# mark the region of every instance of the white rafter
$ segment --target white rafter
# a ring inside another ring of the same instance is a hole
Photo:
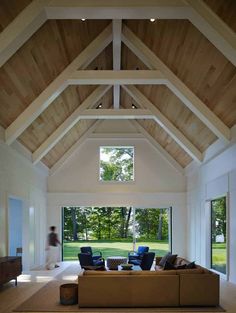
[[[56,79],[31,103],[5,131],[5,135],[6,143],[10,144],[18,137],[19,137],[26,128],[44,111],[67,86],[67,80],[74,71],[78,68],[86,68],[91,61],[98,55],[99,55],[103,50],[112,40],[112,34],[111,25],[110,25],[98,35],[67,67],[62,73],[58,75]]]
[[[186,0],[192,8],[192,10],[189,10],[189,17],[188,17],[191,22],[199,31],[203,33],[206,38],[214,44],[216,48],[224,54],[226,58],[228,58],[236,67],[236,34],[216,13],[202,0]]]
[[[89,136],[89,135],[93,133],[93,132],[101,122],[102,121],[96,121],[78,140],[59,160],[54,164],[50,170],[50,175],[52,175],[54,174],[73,156],[85,141]]]
[[[123,70],[119,71],[109,70],[101,70],[103,71],[95,70],[87,70],[83,71],[76,71],[71,74],[67,81],[69,85],[92,85],[105,84],[105,85],[109,84],[113,85],[122,84],[166,84],[166,80],[164,76],[161,71],[157,70]]]
[[[152,145],[167,162],[176,170],[183,175],[184,175],[184,170],[182,166],[171,156],[169,152],[168,152],[153,138],[141,124],[137,121],[131,121],[131,122],[140,132]]]
[[[121,40],[122,24],[122,20],[114,20],[112,21],[113,29],[113,70],[120,70],[121,66]],[[113,87],[113,104],[115,109],[118,109],[120,106],[120,85],[116,84]]]
[[[32,158],[34,164],[38,163],[59,141],[81,118],[81,113],[86,109],[93,106],[96,102],[100,100],[105,93],[112,87],[110,86],[99,86],[92,92],[74,112],[55,130],[41,145],[41,146],[37,148],[37,150],[33,153]]]
[[[49,0],[34,0],[1,32],[0,37],[0,67],[29,39],[39,28],[43,24],[45,23],[47,19],[46,12],[44,8],[49,2]]]
[[[175,127],[175,125],[171,122],[159,111],[157,107],[150,102],[136,87],[131,85],[129,86],[122,86],[126,91],[136,102],[152,112],[154,116],[154,120],[177,142],[182,149],[186,152],[195,160],[202,163],[203,157],[202,153],[191,143],[191,142],[183,133],[179,131],[179,129]]]
[[[76,0],[34,0],[31,4],[22,11],[17,17],[0,35],[0,66],[6,62],[47,19],[147,19],[153,18],[162,19],[188,19],[194,26],[198,28],[207,39],[214,45],[236,66],[236,44],[235,33],[201,0],[138,0],[112,0],[103,1],[91,0],[80,1]]]
[[[167,85],[176,95],[216,136],[225,140],[229,142],[231,134],[230,135],[230,130],[209,108],[187,87],[166,65],[144,44],[128,27],[124,25],[123,28],[122,40],[128,47],[134,53],[151,69],[157,69],[161,71],[165,77],[167,81]]]

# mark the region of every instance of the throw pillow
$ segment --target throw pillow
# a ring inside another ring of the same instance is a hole
[[[179,265],[175,266],[175,268],[176,270],[181,269],[185,269],[186,268],[186,264],[182,264],[184,265]]]
[[[172,264],[174,264],[175,261],[177,257],[177,254],[170,254],[168,258],[167,259],[168,262]]]
[[[177,254],[174,255],[169,252],[164,256],[163,256],[159,263],[159,266],[165,267],[164,266],[166,262],[167,261],[172,264],[174,263],[177,257]]]
[[[192,262],[186,265],[187,270],[188,269],[191,269],[196,268],[195,261]]]
[[[170,270],[175,269],[175,266],[171,263],[167,261],[166,261],[164,266],[163,269],[164,270]]]
[[[164,267],[165,263],[166,263],[167,259],[169,256],[170,255],[172,254],[169,252],[164,256],[163,256],[159,263],[159,267],[160,266]]]

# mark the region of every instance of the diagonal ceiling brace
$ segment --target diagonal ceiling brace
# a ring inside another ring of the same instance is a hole
[[[49,136],[33,154],[32,157],[34,165],[35,164],[39,162],[59,141],[81,118],[80,114],[86,109],[92,106],[98,101],[99,101],[104,94],[109,90],[111,86],[100,86],[92,92],[84,101],[56,130]]]
[[[137,55],[150,69],[157,69],[161,71],[164,75],[167,81],[167,85],[176,95],[216,136],[223,139],[228,142],[230,141],[231,135],[230,129],[196,96],[166,65],[134,34],[127,26],[123,25],[123,29],[122,40],[128,47],[131,51]]]
[[[184,134],[177,129],[174,124],[167,119],[158,109],[155,105],[154,105],[134,86],[128,85],[130,86],[122,86],[131,97],[139,104],[152,112],[154,116],[154,120],[177,142],[181,147],[183,149],[195,160],[198,162],[202,162],[203,158],[202,152],[198,150]]]

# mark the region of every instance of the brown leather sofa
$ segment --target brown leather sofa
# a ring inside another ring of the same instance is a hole
[[[219,305],[219,276],[216,274],[202,267],[198,266],[194,269],[170,270],[162,270],[158,265],[158,258],[157,260],[157,266],[155,271],[84,271],[78,278],[78,301],[79,307],[167,307],[190,306],[215,306]],[[182,264],[189,261],[178,258],[175,264]]]

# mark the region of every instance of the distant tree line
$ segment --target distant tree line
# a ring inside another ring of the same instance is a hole
[[[131,207],[64,207],[64,240],[68,241],[89,240],[110,240],[133,239],[133,226],[134,212]],[[168,209],[135,209],[135,230],[137,238],[144,240],[168,240]]]

